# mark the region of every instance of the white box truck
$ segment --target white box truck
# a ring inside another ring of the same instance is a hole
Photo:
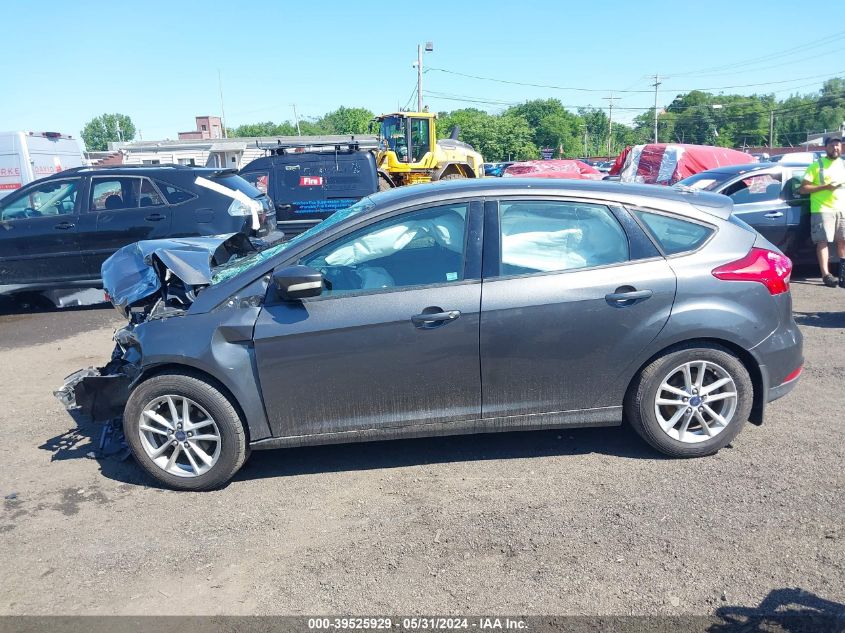
[[[84,158],[78,142],[70,136],[52,132],[0,132],[0,198],[25,185],[34,180],[74,167],[78,167],[84,165]]]

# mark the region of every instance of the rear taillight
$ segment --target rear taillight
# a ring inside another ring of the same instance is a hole
[[[785,378],[782,384],[790,382],[798,378],[802,372],[803,368],[803,364]]]
[[[789,291],[789,282],[792,269],[792,261],[784,255],[761,248],[752,248],[746,256],[740,259],[721,266],[713,270],[712,275],[719,279],[735,281],[752,281],[764,284],[773,296]]]

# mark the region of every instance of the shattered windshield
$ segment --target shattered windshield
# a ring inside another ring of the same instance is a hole
[[[212,286],[232,278],[256,266],[293,246],[298,244],[307,239],[326,230],[348,218],[359,214],[370,209],[375,206],[369,197],[365,197],[350,207],[339,210],[317,225],[288,241],[236,260],[217,268],[212,279]]]

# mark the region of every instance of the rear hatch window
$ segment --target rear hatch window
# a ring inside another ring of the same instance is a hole
[[[349,207],[363,197],[377,191],[377,176],[372,155],[367,152],[345,153],[289,154],[276,160],[275,166],[273,199],[279,206],[291,205],[286,209],[281,209],[280,220],[284,217],[291,219],[324,218],[339,209]]]

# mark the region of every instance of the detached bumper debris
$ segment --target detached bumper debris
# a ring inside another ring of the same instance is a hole
[[[123,461],[129,458],[131,452],[126,441],[123,431],[122,417],[115,417],[104,426],[101,434],[99,446],[100,453],[105,457],[113,458],[118,461]]]
[[[64,385],[53,393],[68,409],[78,408],[95,421],[104,421],[121,416],[129,394],[130,377],[124,373],[114,373],[114,368],[110,362],[105,368],[89,368],[80,370],[66,377]]]

